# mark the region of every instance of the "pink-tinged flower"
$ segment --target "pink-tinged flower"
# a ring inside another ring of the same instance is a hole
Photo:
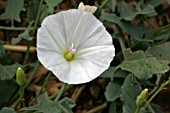
[[[106,70],[109,66],[115,54],[115,49],[112,43],[112,38],[103,25],[92,13],[76,9],[71,9],[73,10],[62,11],[56,14],[46,17],[42,23],[40,28],[38,29],[37,36],[37,50],[38,58],[43,65],[49,70],[52,71],[55,76],[60,80],[66,83],[71,84],[77,84],[89,82],[97,77]]]

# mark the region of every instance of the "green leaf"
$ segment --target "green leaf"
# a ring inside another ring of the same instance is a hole
[[[107,100],[108,101],[113,101],[120,97],[121,91],[122,81],[118,79],[113,80],[115,81],[110,81],[107,86],[106,89],[105,93],[104,93]]]
[[[169,53],[170,49],[170,42],[167,42],[162,44],[156,45],[154,45],[150,47],[146,50],[146,52],[154,56],[155,57],[160,58],[158,59],[170,60],[170,51]]]
[[[167,1],[170,6],[170,0],[167,0]]]
[[[46,96],[47,94],[45,90],[40,96],[40,100],[38,104],[41,105],[49,100],[48,99]]]
[[[0,80],[9,80],[13,78],[15,74],[17,69],[19,69],[17,68],[21,66],[20,65],[16,63],[17,64],[10,65],[6,65],[4,66],[0,64]]]
[[[9,57],[6,53],[4,48],[2,44],[0,42],[0,64],[5,65],[7,65],[11,63],[11,59]]]
[[[151,40],[142,39],[142,38],[146,31],[144,24],[142,24],[142,23],[137,26],[134,25],[128,22],[122,21],[121,18],[117,17],[115,14],[111,14],[102,12],[101,19],[104,20],[115,23],[116,24],[126,31],[127,32],[128,32],[131,37],[136,40],[143,41],[147,41],[154,42]]]
[[[118,69],[114,72],[113,79],[116,78],[123,78],[124,79],[129,73],[129,72],[119,69]]]
[[[156,42],[165,42],[169,39],[170,33],[168,30],[163,33],[158,33],[160,32],[155,30],[154,32],[150,33],[151,35],[150,36],[154,38],[152,39]],[[153,34],[152,35],[152,33],[153,33]]]
[[[22,39],[22,38],[18,36],[17,38],[12,38],[11,43],[13,45],[15,45],[19,43]]]
[[[60,107],[62,108],[64,112],[69,113],[73,113],[71,109],[72,108],[76,105],[75,102],[70,99],[66,97],[61,100],[59,102]]]
[[[62,110],[58,103],[58,101],[53,101],[49,100],[40,105],[31,106],[29,107],[25,107],[19,110],[22,111],[34,111],[34,110],[45,113],[62,113]]]
[[[100,77],[105,78],[111,78],[111,77],[116,69],[116,67],[110,67],[100,75]]]
[[[116,6],[118,6],[118,10],[120,14],[120,17],[128,21],[129,21],[133,20],[136,16],[137,14],[136,13],[129,10],[126,3],[124,1],[120,3]]]
[[[61,102],[66,102],[67,105],[71,108],[75,107],[76,104],[75,103],[73,100],[67,97],[64,97],[63,99],[59,101],[59,104],[63,103]]]
[[[162,4],[164,0],[152,0],[148,1],[145,5],[144,3],[144,7],[150,4],[151,5],[155,7],[156,7]]]
[[[21,22],[20,15],[20,13],[23,7],[24,1],[25,0],[7,0],[7,6],[6,11],[2,14],[0,15],[0,19],[3,20],[8,19],[15,20],[19,22]]]
[[[39,5],[40,4],[39,0],[34,0],[30,2],[28,2],[30,3],[26,5],[26,10],[27,8],[28,14],[27,12],[28,16],[29,22],[35,21],[37,16]],[[47,6],[43,4],[41,9],[41,13],[40,20],[38,23],[41,23],[48,14],[48,10]]]
[[[137,14],[150,15],[151,14],[152,15],[156,15],[157,13],[155,11],[154,7],[150,4],[145,7],[143,8],[145,9],[143,9],[139,12]]]
[[[136,99],[138,95],[139,95],[142,90],[141,86],[140,85],[135,79],[132,75],[131,73],[129,76],[127,76],[122,86],[122,92],[121,99],[123,102],[123,113],[134,113],[134,112],[136,109]]]
[[[3,107],[0,112],[1,113],[16,113],[14,109],[6,107]]]
[[[137,78],[142,80],[146,80],[150,78],[155,74],[163,74],[169,70],[170,69],[168,65],[169,63],[169,61],[163,60],[159,60],[154,57],[150,56],[146,54],[142,51],[138,51],[130,53],[129,57],[128,55],[127,57],[118,67],[122,69],[123,70],[129,71],[130,72],[134,74]]]
[[[35,21],[38,11],[39,6],[39,2],[40,4],[39,0],[32,0],[34,1],[30,1],[29,4],[27,4],[25,8],[27,9],[27,13],[29,22],[34,21]]]
[[[45,91],[42,95],[41,93],[40,100],[39,104],[34,106],[22,108],[20,111],[27,110],[32,111],[30,110],[35,110],[39,112],[48,113],[62,113],[63,111],[67,113],[73,113],[71,109],[72,108],[75,106],[75,102],[70,99],[66,97],[59,101],[60,102],[56,101],[52,101],[50,100],[46,97],[46,93]]]
[[[19,34],[17,38],[12,38],[11,43],[12,45],[16,45],[17,44],[23,39],[28,40],[26,41],[30,41],[33,40],[33,36],[32,38],[29,33],[30,29],[31,25],[32,27],[33,22],[34,21],[30,22],[29,26],[27,27],[23,33]]]
[[[141,6],[141,4],[139,4],[137,5],[137,9],[135,11],[131,11],[128,7],[126,3],[124,1],[118,4],[118,10],[120,14],[120,17],[125,20],[130,21],[134,20],[134,18],[138,15],[151,15],[156,14],[156,13],[153,6],[149,4],[150,5],[148,5],[142,9]]]
[[[16,82],[14,81],[16,80],[11,80],[7,81],[0,81],[0,108],[4,106],[9,102],[7,101],[10,101],[12,96],[15,94],[18,88],[18,86]]]
[[[45,0],[46,3],[48,7],[49,13],[53,13],[54,11],[54,7],[57,6],[59,6],[57,5],[63,1],[64,0]]]

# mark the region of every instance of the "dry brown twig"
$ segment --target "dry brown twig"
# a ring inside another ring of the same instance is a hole
[[[104,102],[104,103],[86,112],[87,113],[95,113],[107,107],[107,102]]]
[[[27,50],[27,46],[19,45],[13,45],[5,44],[7,45],[3,45],[4,49],[8,51],[22,52],[26,52]],[[33,46],[30,47],[30,52],[33,53],[37,52],[36,51],[36,48]]]
[[[71,99],[75,101],[76,102],[81,94],[85,87],[85,85],[84,85],[80,87],[77,87],[71,97]]]

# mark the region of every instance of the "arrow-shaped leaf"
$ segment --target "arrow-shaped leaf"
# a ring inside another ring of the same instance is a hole
[[[24,1],[25,0],[7,0],[7,6],[6,11],[2,14],[0,15],[0,19],[3,20],[8,19],[15,20],[19,22],[21,22],[20,15],[20,13],[23,7]]]

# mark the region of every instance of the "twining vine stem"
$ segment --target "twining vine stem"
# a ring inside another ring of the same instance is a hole
[[[156,97],[159,92],[163,90],[166,86],[170,84],[170,76],[168,80],[168,81],[165,82],[161,84],[161,85],[158,90],[154,93],[146,103],[144,107],[145,108],[149,105],[152,100]]]

